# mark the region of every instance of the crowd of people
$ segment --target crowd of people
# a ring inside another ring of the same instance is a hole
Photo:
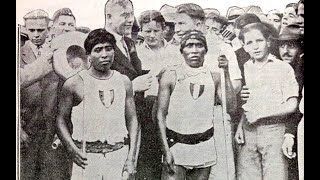
[[[36,9],[23,16],[24,24],[19,26],[19,80],[20,84],[19,149],[19,170],[17,175],[23,180],[78,180],[82,179],[165,180],[183,180],[187,179],[202,180],[304,180],[304,117],[304,0],[264,12],[259,6],[253,5],[246,7],[231,6],[225,16],[221,15],[218,9],[212,8],[205,9],[194,3],[185,3],[175,6],[165,4],[157,10],[147,10],[138,15],[134,13],[134,3],[130,0],[107,0],[104,7],[105,23],[104,28],[92,29],[78,25],[70,7],[57,10],[51,18],[43,9]]]

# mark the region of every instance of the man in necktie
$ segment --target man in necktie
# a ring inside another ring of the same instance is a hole
[[[20,150],[20,179],[37,179],[37,170],[40,165],[40,145],[42,145],[44,126],[41,110],[41,99],[42,87],[40,82],[45,74],[52,71],[52,68],[47,69],[47,65],[51,66],[51,64],[45,63],[35,63],[41,61],[45,62],[51,59],[53,54],[50,49],[42,47],[45,43],[48,31],[48,26],[49,20],[48,13],[40,9],[37,9],[26,14],[24,17],[25,26],[29,39],[21,49],[20,60],[20,68],[23,69],[22,76],[28,75],[27,79],[29,80],[28,86],[21,86],[20,93],[20,141],[21,145]],[[25,67],[30,67],[34,62],[38,67],[24,69]],[[37,69],[37,72],[25,72],[28,71],[32,71]],[[44,73],[41,76],[38,72]],[[19,79],[23,79],[26,77],[22,77]]]
[[[151,86],[152,80],[152,76],[148,74],[144,74],[141,68],[141,62],[137,54],[135,43],[132,39],[125,35],[131,34],[134,21],[134,12],[133,5],[131,0],[108,0],[105,5],[105,11],[104,9],[105,19],[105,29],[112,34],[113,34],[116,40],[116,45],[114,49],[114,61],[110,69],[116,70],[125,75],[129,77],[132,82],[133,90],[135,98],[136,107],[138,119],[141,123],[143,113],[145,108],[144,91],[148,90]]]

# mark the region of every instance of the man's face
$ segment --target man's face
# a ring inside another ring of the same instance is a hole
[[[297,17],[295,9],[293,7],[290,7],[286,8],[283,14],[282,23],[285,26],[289,25],[294,24]]]
[[[76,29],[76,22],[73,16],[62,15],[58,17],[58,18],[53,24],[54,33],[57,35],[63,34],[71,31],[75,31]]]
[[[38,46],[43,45],[47,36],[48,30],[48,25],[46,19],[42,18],[43,19],[28,19],[25,21],[25,25],[27,32],[29,38],[34,45]]]
[[[90,54],[90,58],[92,67],[96,70],[101,72],[105,72],[109,70],[114,60],[114,49],[112,45],[109,43],[107,42],[102,44],[100,43],[94,46]]]
[[[182,37],[185,33],[185,31],[195,29],[199,29],[200,24],[197,24],[196,20],[192,19],[191,17],[184,13],[178,13],[176,14],[175,25],[175,32],[176,38],[179,42],[180,41]]]
[[[223,26],[222,24],[217,22],[217,21],[211,19],[207,19],[205,22],[205,28],[207,33],[216,33],[214,34],[218,35],[220,34],[220,30],[221,30]]]
[[[167,22],[166,21],[165,26],[163,30],[163,36],[165,40],[169,42],[173,37],[175,33],[175,26],[173,22]]]
[[[112,7],[112,12],[110,17],[106,17],[111,21],[112,30],[116,33],[120,35],[130,35],[132,31],[132,28],[134,20],[134,14],[133,7],[131,3],[129,3],[124,7],[123,7],[117,4]]]
[[[282,41],[284,42],[280,42],[279,49],[280,56],[283,61],[288,63],[292,63],[299,55],[300,51],[299,46],[297,43],[299,42],[287,41]]]
[[[301,34],[304,34],[304,4],[300,3],[297,10],[297,16],[298,16],[296,20],[297,24],[300,26],[301,30]]]
[[[163,30],[162,32],[162,27],[161,23],[155,21],[151,21],[151,22],[144,24],[143,23],[142,30],[142,36],[143,36],[146,43],[151,47],[159,47],[162,41],[162,36]]]
[[[271,13],[267,15],[267,17],[270,21],[272,24],[278,31],[279,33],[281,26],[281,18],[276,14]]]
[[[244,33],[244,48],[250,55],[254,60],[261,61],[266,60],[264,59],[268,56],[269,52],[270,41],[266,39],[263,35],[259,30],[254,29]]]
[[[202,42],[196,39],[191,39],[187,40],[184,48],[183,49],[182,54],[185,60],[186,64],[193,68],[201,67],[202,66],[204,61],[204,57],[206,53],[205,46]]]

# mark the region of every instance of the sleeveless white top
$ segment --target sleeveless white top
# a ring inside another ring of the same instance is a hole
[[[176,72],[177,76],[177,80],[173,91],[170,98],[170,102],[168,112],[166,119],[166,124],[168,128],[174,131],[178,132],[182,134],[191,134],[204,132],[209,129],[213,126],[213,112],[215,97],[215,89],[214,82],[212,78],[211,74],[208,68],[202,67],[202,72],[195,76],[187,75],[197,73],[194,69],[189,67],[185,64],[181,65],[177,66]],[[178,78],[185,76],[183,80]]]
[[[166,118],[166,127],[176,132],[183,134],[189,134],[202,133],[213,127],[213,114],[215,95],[215,88],[211,73],[207,67],[201,67],[201,69],[196,70],[187,66],[186,63],[178,66],[175,70],[177,75],[175,87],[171,95],[170,100],[167,117]],[[174,164],[191,167],[206,167],[214,165],[216,162],[216,155],[214,139],[213,137],[208,140],[197,144],[191,145],[187,144],[177,143],[170,148],[170,152],[172,153],[175,163]]]
[[[79,105],[72,108],[71,118],[73,125],[73,131],[72,138],[76,140],[81,141],[83,138],[87,141],[95,141],[99,140],[103,142],[106,140],[109,144],[113,144],[116,142],[123,142],[125,136],[126,138],[128,133],[126,126],[125,119],[125,102],[126,92],[122,75],[117,71],[113,70],[113,74],[109,79],[105,80],[98,79],[88,74],[87,69],[79,72],[80,77],[83,79],[84,85],[84,96],[82,101]]]

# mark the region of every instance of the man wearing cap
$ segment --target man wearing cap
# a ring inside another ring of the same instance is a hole
[[[169,44],[173,44],[177,45],[180,43],[174,38],[175,30],[174,20],[175,18],[175,13],[176,9],[169,5],[165,4],[160,8],[160,12],[163,17],[164,17],[165,21],[165,25],[163,33],[164,38]]]
[[[208,50],[206,39],[202,32],[195,30],[188,30],[181,38],[181,44],[180,51],[185,61],[183,64],[169,67],[164,71],[160,79],[158,102],[157,117],[161,138],[163,154],[163,159],[162,180],[177,179],[186,179],[205,180],[209,178],[211,167],[217,163],[214,138],[213,115],[215,102],[221,99],[220,73],[211,72],[208,67],[204,65],[205,55]],[[234,110],[235,93],[232,87],[228,71],[224,66],[226,81],[226,91],[227,107],[228,111]],[[219,61],[226,58],[220,55]]]
[[[294,70],[296,79],[299,85],[299,91],[298,104],[302,97],[302,92],[304,81],[304,63],[302,58],[304,49],[303,46],[303,37],[300,33],[300,29],[299,26],[289,25],[282,29],[279,36],[276,40],[278,42],[280,58],[285,62],[290,64]],[[289,170],[290,174],[298,175],[297,166],[297,160],[295,159],[296,155],[295,151],[297,143],[296,139],[297,135],[297,126],[302,116],[301,112],[297,110],[297,112],[292,115],[288,117],[288,124],[286,128],[286,133],[284,136],[284,140],[282,148],[284,155],[289,158]]]
[[[275,9],[268,11],[267,16],[268,19],[278,31],[279,32],[280,32],[281,26],[282,13],[279,12],[279,10]]]
[[[37,9],[26,14],[24,17],[25,26],[29,39],[21,49],[20,60],[20,66],[23,70],[21,76],[34,75],[28,79],[36,79],[39,81],[34,81],[27,86],[21,88],[20,107],[20,141],[21,145],[20,150],[20,171],[21,169],[20,178],[23,179],[36,179],[40,168],[40,150],[43,139],[45,127],[41,111],[41,94],[43,90],[41,82],[41,78],[37,78],[38,75],[30,72],[24,72],[27,71],[32,71],[36,68],[28,68],[32,64],[39,61],[43,61],[47,63],[39,63],[36,69],[38,68],[42,69],[41,65],[45,64],[47,67],[48,60],[52,59],[53,52],[48,48],[47,49],[45,42],[48,31],[48,24],[49,20],[48,13],[40,9]],[[40,71],[46,74],[48,71]]]
[[[46,124],[46,133],[45,140],[43,144],[43,152],[41,153],[43,161],[42,163],[41,172],[39,176],[42,180],[55,178],[56,180],[63,179],[69,179],[71,172],[72,162],[69,158],[63,146],[59,146],[57,149],[53,149],[52,146],[56,132],[56,122],[55,118],[56,116],[59,93],[62,83],[68,78],[75,74],[78,70],[72,69],[67,60],[64,56],[56,56],[59,50],[57,46],[53,46],[53,42],[54,42],[56,38],[63,34],[67,34],[69,32],[75,32],[75,17],[72,12],[69,8],[63,8],[56,11],[55,12],[52,18],[53,23],[50,29],[50,34],[48,38],[50,42],[50,47],[55,50],[53,61],[54,71],[46,76],[42,81],[44,88],[42,95],[42,100],[43,116],[45,120]]]

